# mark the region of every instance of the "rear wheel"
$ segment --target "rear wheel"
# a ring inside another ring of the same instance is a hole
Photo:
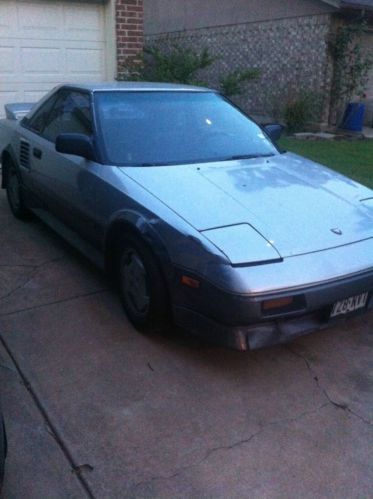
[[[8,202],[11,210],[13,214],[16,218],[22,219],[26,219],[29,214],[29,212],[24,202],[20,179],[13,162],[9,161],[7,167],[7,176],[6,189]]]
[[[123,240],[121,244],[118,258],[120,291],[122,302],[128,317],[135,327],[144,332],[151,332],[160,330],[165,328],[169,325],[170,319],[170,310],[167,290],[161,270],[158,263],[149,248],[137,237],[129,233]]]

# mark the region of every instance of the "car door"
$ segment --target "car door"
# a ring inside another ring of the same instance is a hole
[[[57,98],[44,122],[39,134],[34,136],[31,144],[32,154],[32,181],[36,194],[42,199],[47,210],[71,229],[78,233],[91,243],[98,244],[98,237],[95,220],[96,211],[95,194],[95,163],[79,156],[58,153],[55,149],[55,144],[57,136],[62,133],[78,133],[93,136],[93,125],[90,93],[67,89],[62,89],[58,94]]]
[[[18,130],[17,142],[15,143],[14,152],[21,176],[23,187],[24,188],[28,206],[35,208],[43,205],[42,197],[37,197],[36,188],[34,182],[34,170],[32,150],[32,146],[35,140],[40,133],[49,114],[57,98],[56,93],[44,102],[30,118],[26,116],[22,121]]]

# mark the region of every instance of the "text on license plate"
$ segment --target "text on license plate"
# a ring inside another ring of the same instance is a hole
[[[350,313],[359,309],[365,307],[368,297],[368,292],[336,302],[333,306],[330,317],[334,317],[336,316]]]

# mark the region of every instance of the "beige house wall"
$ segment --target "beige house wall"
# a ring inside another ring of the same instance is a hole
[[[275,20],[300,16],[309,16],[334,12],[336,9],[319,0],[198,0],[144,0],[144,30],[146,35],[152,35],[173,32],[246,23]]]
[[[221,78],[237,70],[253,68],[259,69],[260,77],[243,85],[242,94],[233,97],[234,102],[261,122],[280,118],[286,105],[306,95],[311,95],[315,103],[313,120],[324,123],[328,121],[332,69],[327,47],[331,26],[331,14],[319,15],[285,18],[269,21],[247,23],[182,31],[164,34],[145,36],[146,43],[151,46],[156,45],[166,52],[177,46],[183,48],[192,48],[198,52],[206,48],[215,59],[213,64],[200,72],[197,78],[212,88],[218,88]]]

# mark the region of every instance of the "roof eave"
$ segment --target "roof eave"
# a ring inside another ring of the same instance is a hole
[[[373,11],[373,5],[368,5],[363,3],[361,4],[351,4],[350,2],[341,0],[343,1],[341,3],[341,8],[343,9],[356,10]]]
[[[325,3],[326,3],[336,8],[340,8],[341,4],[341,1],[339,0],[322,0],[324,4]]]
[[[354,10],[369,10],[369,11],[373,10],[373,5],[367,5],[363,0],[361,4],[357,3],[352,3],[347,0],[321,0],[322,2],[332,6],[341,10],[349,9],[349,10],[353,9]]]

